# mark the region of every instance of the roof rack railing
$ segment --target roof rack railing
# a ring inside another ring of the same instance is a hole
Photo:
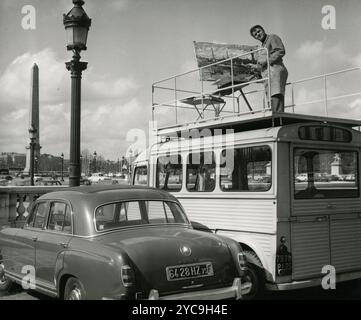
[[[329,115],[328,104],[329,101],[345,98],[361,95],[361,91],[355,92],[350,94],[340,95],[332,97],[328,97],[328,92],[327,81],[330,77],[350,72],[355,71],[360,71],[361,67],[354,67],[352,68],[345,69],[338,71],[324,74],[307,78],[302,79],[287,83],[286,86],[291,87],[291,105],[286,105],[285,108],[292,108],[292,112],[294,113],[296,104],[295,104],[294,89],[295,85],[319,79],[323,79],[323,83],[324,97],[323,99],[314,100],[303,103],[297,104],[297,106],[306,105],[317,103],[324,103],[326,117]]]
[[[233,111],[221,110],[216,110],[216,117],[218,117],[220,112],[231,114],[239,113],[239,99],[241,95],[246,101],[246,98],[241,89],[246,86],[255,83],[268,82],[268,101],[267,106],[271,105],[269,100],[271,88],[268,75],[269,73],[269,58],[267,48],[260,48],[242,54],[237,56],[233,57],[185,72],[157,81],[152,84],[152,120],[155,121],[155,109],[161,107],[170,107],[175,108],[175,123],[178,124],[178,109],[187,109],[196,110],[198,113],[198,119],[203,117],[205,111],[215,111],[213,110],[207,110],[209,99],[206,99],[207,96],[216,96],[220,97],[222,92],[229,90],[231,91],[231,95],[224,95],[221,97],[232,98],[232,103]],[[247,56],[256,54],[262,52],[266,56],[268,68],[267,77],[262,78],[240,83],[235,82],[234,77],[235,77],[233,68],[234,60]],[[205,90],[205,83],[209,80],[202,80],[202,71],[205,69],[221,65],[223,66],[229,62],[230,74],[230,85],[222,88]],[[199,91],[193,90],[181,89],[177,83],[184,77],[191,74],[200,75],[199,84],[200,82],[200,87]],[[173,98],[161,103],[155,102],[155,90],[173,91]],[[192,107],[184,105],[184,101],[193,98],[198,98],[197,102],[199,102],[197,106],[195,105]],[[163,84],[169,81],[172,81],[172,86],[166,86]],[[239,90],[243,93],[237,96],[236,97],[235,91]],[[190,95],[182,96],[181,100],[179,98],[180,94],[192,94]],[[247,101],[248,109],[252,109]],[[267,109],[265,103],[263,103],[265,109]],[[237,112],[236,109],[236,102],[237,104]]]
[[[190,123],[206,121],[205,112],[215,112],[214,117],[207,118],[207,120],[215,120],[220,118],[239,117],[245,118],[257,116],[260,117],[270,113],[270,96],[271,88],[268,75],[270,74],[269,65],[268,52],[266,48],[261,48],[256,50],[247,52],[239,56],[233,57],[169,77],[153,83],[152,86],[152,121],[157,120],[155,114],[157,109],[163,107],[172,108],[175,112],[175,120],[169,125],[185,125]],[[302,110],[297,107],[313,104],[324,104],[324,111],[323,112],[326,117],[330,116],[330,102],[339,99],[352,97],[361,95],[361,90],[349,93],[330,96],[329,92],[332,88],[328,83],[329,78],[356,71],[361,71],[361,67],[356,67],[306,78],[286,83],[286,96],[290,103],[285,104],[285,112],[295,113],[295,111],[302,113]],[[268,73],[266,77],[261,78],[242,83],[236,83],[234,79],[234,72],[233,65],[235,59],[264,51],[267,57]],[[202,73],[203,69],[226,64],[230,69],[230,85],[216,89],[211,87],[214,83],[207,85],[209,81],[202,79]],[[322,79],[322,87],[319,91],[323,96],[323,98],[304,102],[296,102],[295,91],[295,87],[305,83],[309,83]],[[184,121],[179,121],[178,114],[180,110],[191,111],[193,115],[196,110],[197,119],[187,119]],[[242,90],[245,86],[264,82],[268,81],[268,93],[265,92],[264,85],[261,89],[255,88],[245,92]],[[165,102],[156,102],[155,95],[157,90],[170,93],[172,97],[165,100]],[[183,78],[191,75],[194,77],[191,88],[183,88],[181,83]],[[261,96],[261,102],[257,104],[257,109],[252,108],[248,100],[258,95]],[[241,96],[249,110],[245,111],[240,111],[240,100]],[[222,95],[227,90],[231,93]],[[235,94],[238,90],[241,92],[237,95]],[[337,85],[344,85],[344,82]],[[169,119],[169,112],[166,117]],[[171,82],[170,86],[167,82]]]

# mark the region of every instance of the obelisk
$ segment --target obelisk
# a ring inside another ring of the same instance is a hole
[[[34,153],[34,157],[40,159],[40,142],[39,135],[40,137],[39,118],[39,68],[35,62],[31,71],[31,100],[29,118],[29,125],[27,129],[27,134],[29,129],[32,125],[36,131],[36,135]],[[26,146],[27,151],[26,160],[26,167],[23,172],[30,173],[30,147],[29,149],[30,141],[29,137],[29,143],[27,147]]]

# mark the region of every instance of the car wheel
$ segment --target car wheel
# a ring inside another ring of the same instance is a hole
[[[76,278],[72,277],[67,280],[65,287],[64,294],[64,300],[85,300],[86,298],[84,287],[80,281]]]
[[[243,295],[243,299],[247,300],[258,299],[262,298],[265,288],[265,279],[264,270],[261,262],[258,257],[254,252],[250,251],[244,251],[244,255],[246,256],[248,269],[245,272],[244,281],[252,283],[252,287],[249,293],[245,295]]]
[[[13,288],[14,282],[7,277],[6,276],[3,272],[1,276],[0,274],[0,291],[4,292],[5,291],[9,291]],[[2,267],[3,269],[3,264],[0,268]]]

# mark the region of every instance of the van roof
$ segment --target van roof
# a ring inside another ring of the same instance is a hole
[[[201,121],[191,122],[186,124],[169,126],[158,128],[157,133],[158,136],[170,136],[175,134],[179,135],[183,132],[186,132],[195,129],[201,130],[206,128],[211,130],[220,129],[233,129],[235,132],[248,131],[290,124],[312,122],[326,123],[339,125],[351,128],[354,127],[361,126],[361,120],[353,119],[338,118],[310,115],[282,112],[284,113],[278,113],[270,111],[265,111],[263,115],[257,114],[242,115],[242,117],[233,116],[231,117],[221,117],[217,119],[212,119]]]

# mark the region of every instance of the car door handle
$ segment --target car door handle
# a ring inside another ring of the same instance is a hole
[[[38,239],[38,237],[33,237],[31,238],[35,243]]]
[[[62,242],[58,244],[60,245],[58,246],[62,246],[64,248],[68,248],[69,247],[67,243]]]

